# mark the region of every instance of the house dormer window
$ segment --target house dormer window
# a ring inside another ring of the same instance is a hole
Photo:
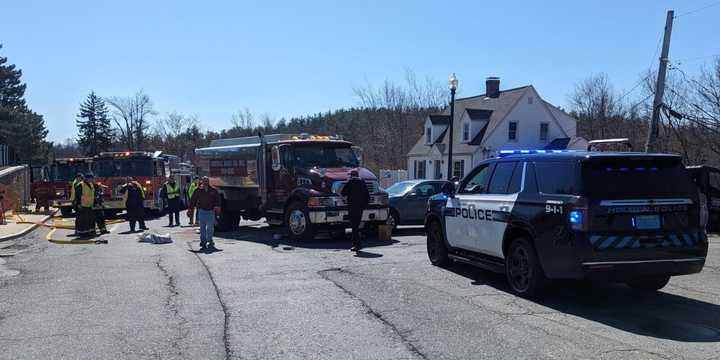
[[[426,133],[426,142],[427,144],[431,144],[432,142],[432,127],[427,127],[426,130],[425,135]]]
[[[517,141],[517,134],[518,126],[517,128],[518,123],[515,121],[511,121],[510,123],[509,121],[508,134],[508,140],[511,141]]]
[[[465,142],[469,142],[470,138],[470,125],[468,122],[464,122],[463,124],[462,135],[462,141]]]
[[[549,124],[547,123],[541,123],[540,126],[540,141],[546,141],[548,140]]]

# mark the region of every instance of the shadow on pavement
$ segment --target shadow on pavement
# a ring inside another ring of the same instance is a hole
[[[384,256],[381,254],[375,253],[363,251],[364,250],[359,250],[361,251],[357,251],[355,255],[356,257],[365,258],[378,258]]]
[[[424,227],[412,227],[406,228],[402,227],[397,229],[393,232],[393,236],[425,236],[425,231]]]
[[[276,227],[271,227],[241,226],[237,231],[229,232],[215,233],[215,237],[227,241],[245,241],[263,244],[276,248],[283,246],[287,246],[304,249],[349,249],[351,245],[350,234],[345,234],[344,238],[333,238],[326,234],[320,234],[315,240],[304,242],[295,241],[284,236],[284,228]],[[364,248],[388,246],[398,243],[396,239],[386,240],[380,240],[376,238],[365,238],[362,243]],[[278,234],[283,235],[281,238],[277,239],[273,236]]]
[[[628,332],[640,335],[684,342],[720,342],[720,305],[662,291],[648,294],[639,294],[623,284],[613,283],[570,281],[555,281],[550,284],[546,295],[541,299],[529,300],[560,312],[600,323]],[[445,268],[459,275],[473,280],[472,285],[487,285],[510,294],[509,287],[503,275],[489,272],[463,264],[451,264]]]

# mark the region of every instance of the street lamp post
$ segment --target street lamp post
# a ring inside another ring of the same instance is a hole
[[[449,136],[448,140],[449,144],[448,151],[448,166],[447,177],[448,181],[452,181],[453,160],[452,162],[453,151],[453,147],[454,111],[454,105],[455,95],[458,83],[458,79],[456,77],[454,73],[453,73],[448,82],[449,87],[451,94],[450,109],[449,132]]]

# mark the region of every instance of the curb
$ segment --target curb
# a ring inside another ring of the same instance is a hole
[[[36,229],[39,225],[39,224],[44,223],[50,219],[56,214],[58,210],[55,210],[50,214],[45,217],[37,223],[32,225],[24,230],[20,231],[20,232],[4,236],[0,236],[0,242],[1,242],[17,238],[25,235],[31,232]]]

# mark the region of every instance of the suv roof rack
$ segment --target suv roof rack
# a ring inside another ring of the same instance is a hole
[[[575,153],[575,150],[548,150],[538,149],[536,150],[500,150],[497,155],[497,157],[504,157],[512,155],[518,155],[539,154],[547,154],[570,153]]]

